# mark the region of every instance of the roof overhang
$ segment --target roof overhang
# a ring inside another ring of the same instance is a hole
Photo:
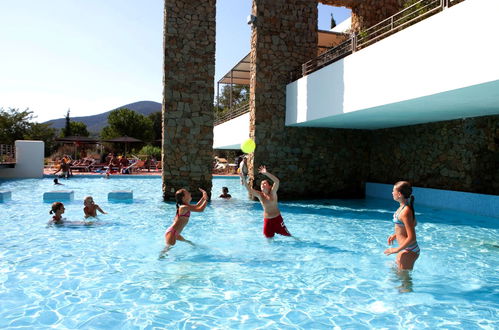
[[[218,81],[218,84],[227,84],[250,85],[250,52],[241,60],[228,72]],[[333,47],[339,44],[345,40],[345,33],[332,32],[330,31],[318,30],[318,55],[324,51],[329,48]]]
[[[229,84],[250,85],[250,52],[241,60],[226,74],[217,82],[220,84]]]

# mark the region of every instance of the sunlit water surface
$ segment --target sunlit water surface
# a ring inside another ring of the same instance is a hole
[[[259,203],[248,201],[238,178],[213,179],[213,200],[203,213],[193,213],[183,235],[194,242],[194,247],[179,241],[164,259],[157,258],[164,245],[164,231],[171,224],[176,205],[161,202],[161,178],[113,178],[109,180],[101,178],[73,178],[57,188],[75,190],[75,201],[66,203],[65,218],[74,221],[83,221],[83,198],[90,193],[108,215],[101,215],[93,226],[47,227],[50,205],[42,201],[42,193],[54,189],[51,179],[1,181],[0,190],[12,190],[13,200],[0,205],[2,212],[0,236],[0,328],[128,328],[265,329],[396,328],[497,329],[499,304],[499,263],[498,220],[417,206],[417,235],[422,252],[413,272],[399,275],[393,268],[394,256],[384,257],[387,236],[393,231],[392,215],[397,206],[392,200],[331,200],[292,202],[281,202],[281,211],[288,229],[300,240],[280,236],[269,242],[262,236],[262,211]],[[114,203],[106,201],[108,191],[133,189],[134,203]],[[222,186],[228,186],[234,199],[227,201],[218,199]]]

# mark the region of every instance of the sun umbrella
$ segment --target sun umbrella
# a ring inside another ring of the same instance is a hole
[[[120,143],[124,143],[125,145],[125,155],[126,157],[127,147],[129,143],[132,143],[143,142],[142,140],[127,136],[123,136],[119,137],[107,140],[102,140],[105,142]]]

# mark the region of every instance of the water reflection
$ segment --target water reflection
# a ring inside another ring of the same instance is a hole
[[[413,272],[409,270],[401,270],[396,267],[392,267],[392,272],[395,276],[394,278],[394,282],[397,282],[397,286],[395,288],[401,293],[406,293],[413,292],[413,282],[411,274]]]

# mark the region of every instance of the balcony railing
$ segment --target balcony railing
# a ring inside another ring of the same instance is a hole
[[[352,34],[351,38],[337,46],[330,49],[316,58],[305,63],[301,66],[301,70],[297,70],[291,73],[291,82],[320,69],[325,66],[337,61],[355,52],[379,41],[420,21],[441,11],[446,8],[466,0],[420,0],[392,16],[376,24],[365,30]]]
[[[0,164],[11,163],[15,163],[15,155],[16,155],[15,151],[15,147],[14,145],[0,144]]]
[[[249,112],[250,110],[249,106],[249,102],[240,105],[232,109],[229,109],[228,111],[221,115],[215,115],[214,124],[215,126],[223,123],[242,115]]]

